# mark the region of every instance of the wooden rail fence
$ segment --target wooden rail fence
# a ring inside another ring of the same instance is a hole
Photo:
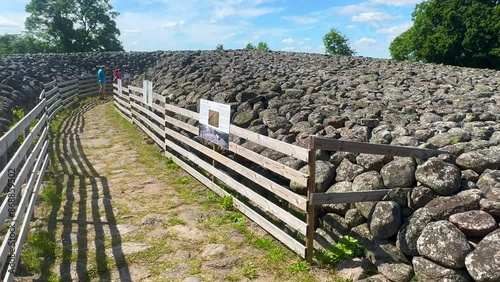
[[[3,281],[12,281],[19,263],[21,251],[26,238],[37,198],[42,188],[42,183],[45,169],[48,163],[49,131],[49,124],[53,117],[59,112],[70,107],[80,98],[96,93],[98,89],[97,79],[95,75],[90,75],[67,81],[53,81],[44,85],[44,89],[40,95],[38,104],[6,133],[0,139],[0,157],[3,161],[0,174],[0,186],[3,190],[0,199],[0,226],[6,230],[0,246],[0,272],[3,276]]]
[[[312,260],[316,218],[315,213],[315,205],[335,203],[346,203],[382,200],[391,189],[342,193],[315,193],[316,153],[318,149],[328,151],[350,151],[350,152],[426,158],[447,152],[418,148],[353,142],[310,136],[310,147],[306,149],[265,136],[230,124],[230,136],[243,139],[302,161],[309,165],[309,173],[305,174],[259,154],[241,145],[230,142],[228,150],[218,149],[200,140],[198,124],[199,113],[170,104],[165,97],[153,92],[153,105],[149,106],[143,103],[143,89],[135,86],[122,87],[121,94],[117,89],[119,85],[114,84],[114,104],[118,112],[123,118],[139,127],[158,144],[171,159],[198,180],[220,196],[233,196],[233,203],[236,208],[292,250],[309,261]],[[307,187],[307,196],[298,195],[281,183],[272,178],[259,173],[260,169],[269,171],[285,179],[292,180]],[[243,164],[235,161],[238,157],[251,163]],[[268,197],[258,189],[254,187],[266,190]]]

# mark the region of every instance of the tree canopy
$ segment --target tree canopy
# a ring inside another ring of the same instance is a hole
[[[5,34],[0,36],[0,54],[14,54],[35,53],[39,53],[43,52],[49,48],[45,45],[43,43],[36,39],[32,36],[24,34]]]
[[[270,49],[267,44],[266,42],[261,42],[263,41],[259,42],[257,46],[255,46],[251,43],[248,43],[244,49],[245,50],[253,50],[266,51],[270,51]]]
[[[116,26],[115,18],[119,14],[113,10],[108,0],[31,0],[26,7],[26,11],[30,14],[25,23],[25,27],[29,34],[48,46],[52,51],[59,52],[78,52],[101,51],[122,51],[123,47],[118,39],[120,32]]]
[[[348,38],[339,31],[334,28],[332,28],[329,33],[326,34],[323,38],[326,53],[332,55],[338,55],[353,56],[356,52],[350,47]]]
[[[500,69],[500,0],[448,0],[444,1],[434,0],[429,0],[418,4],[412,14],[413,26],[408,30],[394,39],[389,48],[392,58],[398,60],[407,60],[438,63],[461,66],[491,68]]]

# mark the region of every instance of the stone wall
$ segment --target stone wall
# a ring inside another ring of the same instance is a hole
[[[140,87],[143,79],[153,80],[154,91],[168,97],[171,103],[196,111],[201,98],[231,104],[233,123],[258,133],[301,146],[307,146],[307,137],[312,134],[345,140],[441,149],[451,152],[429,160],[335,152],[318,152],[317,190],[324,192],[371,190],[389,188],[413,188],[409,196],[397,190],[385,202],[322,206],[318,234],[326,243],[348,233],[365,243],[368,261],[377,267],[380,278],[395,281],[408,281],[415,275],[422,281],[500,281],[500,229],[500,122],[500,72],[429,64],[414,64],[358,57],[343,57],[293,53],[248,51],[186,51],[155,53],[141,56],[152,59],[139,65],[151,66],[133,82]],[[305,164],[257,145],[233,138],[235,142],[286,165],[307,171]],[[295,183],[287,183],[276,179],[297,193],[304,194],[306,189]],[[98,61],[92,61],[89,66],[72,72],[94,71]],[[84,63],[84,59],[74,61],[67,59],[67,65]],[[46,77],[47,82],[57,71],[52,71]]]
[[[12,117],[12,109],[17,108],[23,108],[25,112],[31,109],[36,104],[36,100],[43,88],[43,84],[51,81],[55,79],[62,80],[68,80],[82,75],[97,74],[98,66],[103,64],[107,65],[110,71],[114,68],[121,68],[124,73],[127,72],[134,75],[142,73],[148,68],[155,64],[159,56],[159,52],[110,52],[108,53],[90,53],[56,54],[14,55],[4,56],[0,56],[0,133],[6,132],[11,123]]]

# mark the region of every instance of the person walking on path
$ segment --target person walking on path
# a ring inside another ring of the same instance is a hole
[[[113,81],[120,79],[122,79],[121,70],[119,69],[115,69],[113,72]]]
[[[104,93],[106,80],[106,76],[105,72],[106,70],[106,66],[104,65],[102,65],[100,69],[98,71],[98,75],[99,91],[101,98],[105,97],[104,96]]]

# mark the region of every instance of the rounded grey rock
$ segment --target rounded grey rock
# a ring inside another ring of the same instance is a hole
[[[419,254],[443,266],[456,269],[465,267],[465,258],[472,250],[467,238],[456,226],[449,222],[444,220],[428,223],[417,240],[417,249]]]
[[[498,228],[497,224],[494,218],[489,214],[483,211],[477,210],[454,214],[450,216],[449,221],[459,228],[466,236],[475,237],[481,237],[485,236],[489,233]]]
[[[468,271],[475,281],[481,282],[500,281],[500,230],[496,230],[488,235],[478,243],[474,251],[471,252],[465,259],[465,264]]]
[[[450,195],[458,191],[460,187],[460,180],[461,174],[460,169],[453,165],[445,162],[437,158],[431,158],[426,162],[422,165],[418,166],[415,174],[417,181],[428,187],[438,194],[441,195]]]

